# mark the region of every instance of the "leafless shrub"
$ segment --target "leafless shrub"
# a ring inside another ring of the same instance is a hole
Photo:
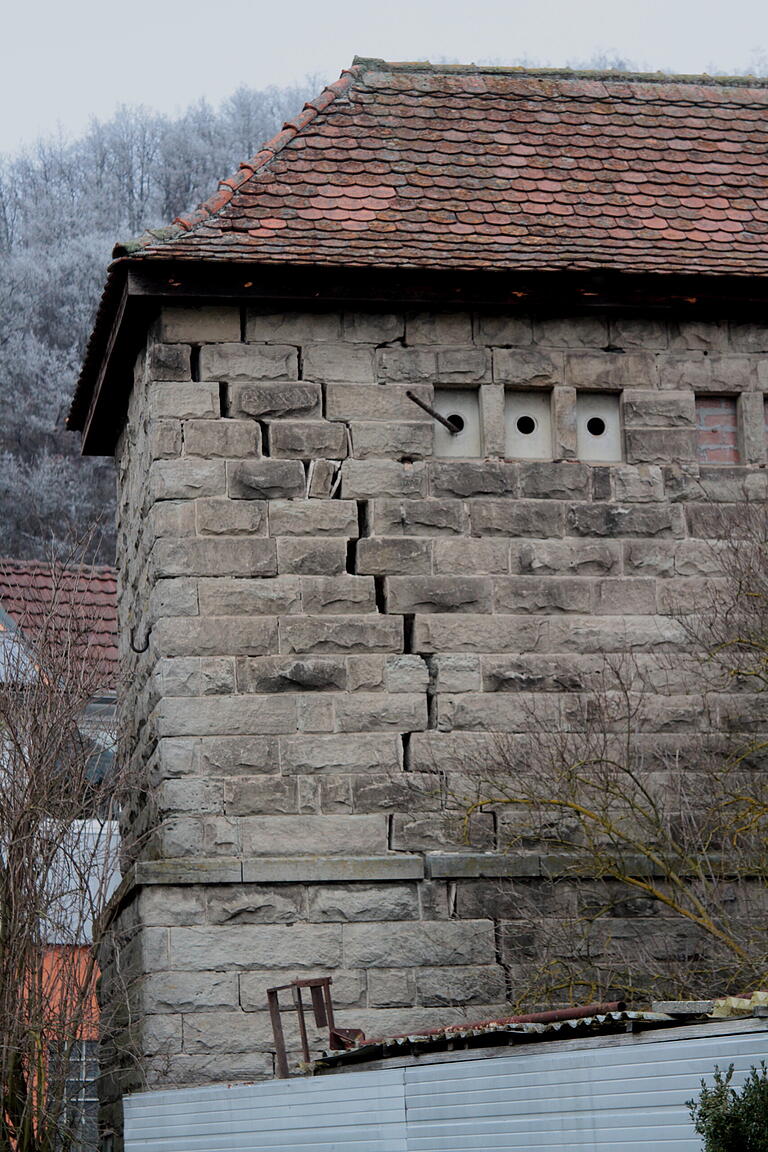
[[[83,594],[88,585],[88,569],[71,565],[51,565],[51,586],[41,610],[34,613],[34,626],[17,628],[5,617],[0,632],[0,1148],[6,1152],[61,1152],[83,1137],[81,1112],[76,1097],[82,1092],[81,1071],[87,1047],[100,1033],[95,994],[98,971],[89,940],[119,878],[117,813],[127,781],[113,754],[114,734],[93,700],[102,697],[110,676],[92,638],[92,624]]]
[[[768,978],[768,778],[766,771],[768,712],[768,519],[764,505],[746,505],[735,518],[732,505],[716,546],[720,572],[676,618],[682,640],[677,650],[600,658],[599,671],[571,692],[533,694],[524,726],[530,734],[490,736],[484,765],[465,767],[470,786],[461,797],[466,822],[479,812],[495,812],[501,849],[539,860],[541,879],[515,885],[518,899],[516,994],[519,1004],[585,1001],[616,994],[636,1000],[671,996],[701,998],[764,987]],[[548,884],[560,892],[557,909],[546,908],[541,889]]]

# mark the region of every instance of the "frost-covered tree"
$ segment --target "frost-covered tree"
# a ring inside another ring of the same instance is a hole
[[[100,525],[94,559],[110,561],[114,550],[114,477],[110,461],[80,459],[77,438],[65,430],[64,421],[113,245],[186,212],[215,190],[218,179],[230,174],[321,88],[321,81],[313,79],[300,87],[257,89],[241,87],[217,108],[201,100],[173,119],[141,107],[121,107],[108,121],[95,120],[81,137],[71,140],[59,136],[40,141],[16,156],[0,157],[0,400],[4,416],[0,426],[0,522],[3,526],[1,553],[32,558],[64,553],[73,534],[80,535],[86,525]]]

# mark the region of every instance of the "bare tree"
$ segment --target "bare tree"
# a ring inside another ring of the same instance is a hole
[[[571,1002],[616,994],[633,999],[724,995],[764,987],[768,974],[768,763],[768,519],[764,505],[746,504],[736,519],[731,505],[712,550],[720,575],[684,593],[696,600],[680,606],[675,619],[676,642],[659,643],[658,650],[589,658],[570,683],[565,672],[553,690],[533,693],[522,707],[524,732],[491,737],[482,769],[464,765],[464,787],[455,792],[468,822],[478,811],[496,812],[501,846],[507,852],[540,856],[544,879],[514,884],[521,961],[516,982],[519,1003]]]
[[[118,865],[116,812],[125,782],[113,756],[113,734],[92,703],[103,692],[107,673],[92,640],[92,623],[84,600],[90,574],[87,568],[51,566],[51,591],[26,628],[16,630],[5,616],[0,633],[0,1151],[5,1152],[61,1152],[86,1143],[83,1109],[83,1069],[99,1028],[95,995],[97,968],[90,942],[94,924],[103,911],[116,882]]]

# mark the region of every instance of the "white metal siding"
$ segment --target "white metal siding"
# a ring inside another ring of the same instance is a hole
[[[701,1143],[692,1130],[685,1102],[697,1093],[701,1078],[710,1077],[716,1063],[725,1068],[732,1062],[742,1074],[768,1054],[765,1032],[752,1035],[738,1035],[536,1054],[518,1049],[509,1056],[466,1062],[406,1068],[407,1152],[502,1152],[524,1150],[551,1152],[563,1150],[645,1152],[653,1148],[683,1152],[700,1152]]]
[[[125,1099],[126,1150],[139,1152],[292,1152],[406,1152],[404,1081],[402,1068],[313,1079],[304,1078],[247,1085],[226,1085],[136,1094]]]
[[[352,1071],[307,1079],[143,1093],[125,1099],[127,1152],[458,1152],[700,1152],[700,1142],[691,1127],[685,1102],[697,1093],[701,1078],[710,1078],[715,1065],[735,1064],[739,1084],[751,1066],[768,1057],[768,1031],[730,1031],[724,1024],[722,1034],[663,1040],[660,1033],[645,1033],[636,1040],[617,1036],[615,1044],[579,1047],[577,1041],[548,1043],[545,1050],[522,1044],[503,1056],[428,1063],[371,1071]]]

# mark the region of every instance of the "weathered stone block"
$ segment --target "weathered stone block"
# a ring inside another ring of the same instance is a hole
[[[228,816],[250,816],[264,814],[290,814],[298,811],[298,790],[297,781],[279,776],[263,776],[251,780],[240,778],[227,784],[225,811]],[[298,917],[298,910],[286,899],[278,903],[283,909],[282,915],[275,906],[275,901],[270,901],[267,906],[251,897],[234,903],[230,900],[229,905],[238,909],[244,914],[236,916],[234,912],[224,919],[242,922],[272,922],[293,921]],[[256,909],[262,914],[257,917]]]
[[[406,317],[405,337],[407,345],[430,344],[469,344],[472,339],[472,327],[471,316],[466,313],[425,313],[412,314]]]
[[[239,660],[237,664],[237,681],[240,691],[247,693],[262,693],[286,691],[303,691],[345,690],[347,682],[347,670],[343,658],[325,658],[315,657],[300,659],[289,657],[267,657]]]
[[[212,458],[238,458],[259,456],[261,449],[261,431],[258,425],[250,421],[234,420],[186,420],[183,427],[184,449],[185,455]]]
[[[482,348],[473,347],[461,348],[440,348],[437,353],[437,379],[444,384],[476,383],[492,380],[491,359],[488,351]]]
[[[568,574],[582,576],[610,574],[620,570],[622,556],[620,543],[607,541],[569,540],[546,540],[516,543],[511,544],[511,569],[525,575],[564,575]]]
[[[256,418],[278,417],[319,416],[321,411],[322,393],[320,385],[313,383],[290,383],[280,384],[274,383],[260,386],[243,384],[233,386],[231,393],[231,415],[236,416],[248,416]]]
[[[305,494],[306,480],[304,469],[299,460],[276,460],[268,459],[232,464],[228,471],[228,487],[230,496],[236,499],[302,498]]]
[[[257,615],[274,616],[300,612],[301,605],[301,590],[299,577],[282,575],[274,578],[248,579],[228,579],[223,577],[199,580],[199,597],[201,616],[252,616]]]
[[[481,670],[480,657],[473,654],[460,654],[445,653],[432,656],[429,663],[431,673],[434,678],[435,690],[440,693],[473,692],[481,690]]]
[[[409,387],[393,384],[381,385],[348,384],[336,383],[326,386],[326,416],[329,420],[352,421],[404,421],[422,423],[426,427],[432,427],[432,418],[405,394],[410,391],[425,402],[431,403],[433,399],[433,387],[420,385]]]
[[[336,730],[342,732],[359,732],[395,730],[400,731],[424,730],[427,725],[427,703],[425,694],[401,693],[397,694],[357,692],[338,696],[335,700]]]
[[[170,578],[157,580],[153,586],[150,596],[149,614],[152,619],[163,616],[196,616],[198,612],[198,600],[197,581],[191,578]]]
[[[188,500],[162,501],[154,505],[149,514],[152,535],[156,537],[167,536],[182,537],[196,534],[195,513],[195,503]]]
[[[678,461],[695,460],[697,453],[697,443],[696,434],[693,429],[675,428],[666,429],[650,428],[636,429],[626,428],[625,439],[627,460],[632,463],[662,464],[672,460]]]
[[[348,690],[353,691],[361,690],[370,691],[381,689],[384,684],[384,674],[385,662],[388,658],[383,655],[372,655],[350,656],[346,658],[346,662],[348,681]]]
[[[412,348],[394,347],[377,350],[376,356],[376,374],[379,381],[384,383],[389,382],[417,383],[422,382],[433,383],[437,376],[437,362],[436,353],[432,350]]]
[[[563,362],[562,353],[537,351],[520,350],[512,348],[493,348],[493,379],[500,383],[512,384],[516,386],[550,386],[563,383]]]
[[[205,1010],[232,1010],[238,1008],[238,979],[235,973],[210,972],[198,973],[162,972],[149,975],[142,981],[141,992],[144,1010],[150,1014],[171,1013],[193,1013]]]
[[[191,349],[189,344],[166,344],[155,342],[150,345],[147,358],[147,370],[150,378],[156,381],[189,381],[191,377]]]
[[[152,553],[152,565],[156,577],[193,576],[273,576],[277,570],[277,554],[275,541],[262,538],[254,540],[239,538],[222,537],[217,539],[164,538],[156,541]]]
[[[393,693],[421,693],[426,692],[429,681],[429,670],[423,658],[414,654],[404,654],[387,657],[385,663],[385,683],[386,691]]]
[[[317,576],[305,576],[301,578],[302,596],[302,610],[310,614],[352,614],[376,611],[374,584],[372,577],[348,575],[336,575],[331,577]]]
[[[243,501],[234,501],[224,498],[206,498],[196,500],[193,509],[196,519],[197,534],[205,536],[234,536],[241,535],[252,536],[265,534],[267,517],[266,518],[267,503],[255,500]]]
[[[494,315],[480,314],[475,319],[475,339],[476,343],[487,345],[498,345],[525,346],[531,344],[533,340],[532,322],[529,317],[523,316]]]
[[[403,643],[402,620],[376,616],[372,614],[368,616],[308,616],[294,619],[289,617],[280,620],[280,637],[281,651],[288,653],[335,652],[401,652]]]
[[[456,535],[468,532],[469,520],[465,506],[455,499],[404,500],[384,500],[376,499],[373,503],[373,527],[376,535],[423,536]]]
[[[419,1000],[425,1005],[446,1006],[455,1005],[461,1007],[474,1004],[493,1005],[503,1005],[508,1000],[504,970],[500,965],[488,964],[480,966],[427,968],[417,970],[415,974]]]
[[[545,614],[567,612],[589,612],[592,605],[592,581],[581,578],[568,578],[524,576],[495,577],[492,582],[494,611],[504,613]]]
[[[397,537],[367,537],[359,540],[357,544],[356,563],[356,572],[374,575],[426,574],[432,571],[432,540]]]
[[[273,816],[243,817],[239,823],[245,855],[260,856],[294,855],[298,844],[304,854],[339,855],[364,855],[385,851],[387,847],[387,821],[384,815],[320,816]]]
[[[352,441],[352,455],[359,459],[390,457],[420,459],[431,455],[433,450],[433,427],[431,423],[400,420],[391,422],[374,421],[370,422],[355,421],[350,424],[350,430]]]
[[[256,735],[286,733],[297,730],[297,699],[288,695],[260,695],[262,696],[210,697],[204,699],[166,698],[160,702],[157,712],[158,733],[163,736],[198,735]]]
[[[205,346],[200,351],[200,372],[204,379],[230,383],[263,381],[296,380],[298,376],[298,358],[296,349],[290,346],[233,344],[224,343]]]
[[[411,851],[428,851],[466,848],[467,842],[474,848],[480,851],[494,847],[493,818],[490,814],[473,815],[465,827],[460,815],[455,813],[450,817],[444,812],[422,814],[411,812],[396,812],[392,818],[391,842],[393,849]]]
[[[295,313],[277,312],[265,312],[249,309],[246,313],[245,335],[247,341],[295,345],[301,345],[308,342],[335,341],[340,337],[341,319],[337,312],[299,312]]]
[[[375,968],[408,967],[420,967],[443,964],[454,965],[482,963],[494,955],[492,922],[483,920],[472,921],[430,922],[383,924],[347,924],[343,926],[344,953],[347,965]],[[172,929],[172,934],[182,930]]]
[[[148,448],[151,461],[178,457],[181,453],[183,448],[182,426],[180,420],[160,419],[152,422],[148,434]]]
[[[335,500],[331,502],[292,500],[293,501],[271,500],[269,506],[269,526],[271,536],[335,536],[356,537],[358,533],[358,510],[355,502]]]
[[[387,608],[390,613],[437,612],[443,613],[465,612],[490,612],[492,608],[491,580],[482,577],[446,576],[397,576],[385,578],[385,591]]]
[[[519,616],[512,615],[500,616],[434,614],[417,616],[415,622],[414,646],[420,652],[519,652],[534,651],[544,643],[548,634],[549,622],[541,619],[521,620]]]
[[[491,539],[485,540],[474,537],[465,539],[438,539],[432,542],[435,572],[441,574],[502,574],[509,572],[509,543],[502,539]]]
[[[204,619],[193,617],[163,618],[157,621],[152,630],[152,637],[158,653],[169,656],[263,655],[276,652],[278,642],[277,625],[274,619],[249,619],[241,617],[211,617]]]
[[[325,457],[340,459],[347,455],[347,431],[342,425],[320,420],[290,421],[272,423],[269,428],[269,438],[270,452],[272,456],[302,459],[311,459],[317,457]]]
[[[622,397],[622,409],[625,426],[633,428],[647,428],[696,427],[695,397],[690,391],[660,393],[647,390],[626,390]]]
[[[663,499],[664,491],[663,475],[660,467],[644,464],[628,466],[618,466],[610,470],[613,483],[613,496],[617,502],[656,502]]]
[[[712,391],[739,392],[753,390],[757,385],[757,361],[754,356],[713,353],[709,355],[688,352],[684,354],[671,353],[659,359],[660,387],[664,389],[679,389],[692,388],[699,392]]]
[[[524,497],[539,499],[588,499],[591,493],[591,477],[592,471],[587,465],[574,462],[545,463],[537,462],[524,462],[519,465],[520,494]]]
[[[342,497],[347,498],[401,497],[410,498],[427,496],[427,466],[422,463],[409,464],[386,460],[368,460],[362,461],[351,459],[343,461],[342,470]]]
[[[343,326],[344,338],[348,341],[375,344],[388,343],[404,337],[404,318],[401,314],[373,313],[345,313],[343,317]]]
[[[497,495],[516,495],[518,487],[518,465],[489,460],[489,461],[464,461],[434,462],[429,465],[431,495],[436,496],[455,496],[459,497]]]
[[[226,736],[201,740],[197,746],[197,758],[200,772],[206,775],[227,777],[241,775],[250,776],[256,773],[271,773],[277,771],[279,766],[278,742],[274,737],[260,736]]]
[[[569,531],[578,536],[621,536],[679,537],[685,534],[681,508],[666,506],[629,506],[614,504],[602,504],[598,505],[576,504],[568,510],[567,522]]]
[[[238,1012],[227,1013],[199,1012],[184,1015],[184,1051],[189,1054],[250,1053],[257,1051],[269,1051],[273,1044],[271,1027],[268,1014]]]
[[[575,388],[618,391],[626,389],[656,388],[658,381],[658,370],[656,356],[646,352],[617,353],[593,352],[570,352],[566,354],[565,371],[565,382]]]
[[[610,339],[611,343],[622,348],[645,348],[653,350],[662,350],[668,347],[668,329],[665,322],[641,317],[612,317],[610,321]]]
[[[472,534],[479,536],[531,537],[538,540],[549,537],[561,537],[564,533],[564,505],[555,502],[510,500],[490,500],[480,499],[472,502],[470,508]]]
[[[159,684],[159,691],[163,694],[171,696],[189,696],[220,695],[235,691],[235,674],[234,659],[226,657],[207,658],[191,657],[160,658],[156,666],[155,675]]]
[[[305,345],[303,357],[303,373],[307,379],[328,382],[346,382],[366,384],[374,381],[373,362],[373,347],[340,343],[330,344]]]
[[[394,735],[382,733],[345,736],[339,734],[285,737],[280,740],[280,761],[283,772],[298,774],[313,774],[317,772],[398,772],[402,769],[400,740]]]
[[[601,316],[578,316],[569,317],[535,318],[533,322],[534,338],[536,342],[549,347],[573,348],[594,346],[601,347],[608,343],[608,331],[606,319]]]
[[[210,420],[219,417],[219,403],[218,390],[216,384],[198,383],[169,383],[164,382],[151,384],[149,391],[150,411],[154,419],[166,418],[185,419],[206,418]]]
[[[225,490],[225,465],[223,461],[184,458],[176,460],[157,460],[151,465],[148,481],[148,494],[150,498],[158,500],[179,499],[193,499],[200,496],[224,495]]]
[[[367,973],[368,995],[368,1002],[371,1008],[388,1008],[405,1006],[415,1004],[417,995],[416,990],[415,969],[372,969]]]
[[[635,579],[625,577],[616,579],[607,579],[596,582],[594,611],[599,614],[619,615],[629,613],[634,615],[653,614],[657,611],[656,602],[656,581],[652,579]]]
[[[236,341],[240,339],[240,309],[236,306],[221,306],[165,305],[162,310],[159,327],[160,339],[168,343],[185,342],[193,343],[223,341]]]
[[[326,885],[310,889],[308,899],[309,920],[337,922],[417,920],[420,916],[416,885],[410,882],[400,884],[356,885]],[[334,999],[335,995],[335,978],[334,974]]]
[[[308,575],[330,575],[344,572],[346,564],[346,540],[338,538],[286,537],[277,539],[277,553],[278,569],[281,573],[292,573]]]
[[[571,460],[577,455],[577,429],[576,402],[577,392],[575,388],[563,386],[555,386],[552,391],[553,456],[557,460]]]

